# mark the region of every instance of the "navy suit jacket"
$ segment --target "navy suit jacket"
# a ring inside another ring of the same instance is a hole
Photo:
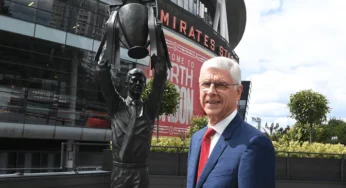
[[[197,183],[196,182],[200,150],[202,138],[207,128],[207,126],[194,134],[191,139],[190,147],[188,157],[188,165],[187,188],[243,188],[275,188],[275,153],[273,145],[270,139],[258,130],[244,121],[238,113],[233,120],[229,124],[224,131],[214,148]]]

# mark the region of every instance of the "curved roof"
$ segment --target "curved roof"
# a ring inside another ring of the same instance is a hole
[[[239,43],[242,38],[245,31],[246,21],[246,8],[244,0],[226,0],[226,5],[228,24],[229,38],[229,42],[232,48],[234,49]]]
[[[242,38],[245,31],[246,21],[246,8],[244,0],[226,0],[227,19],[228,21],[229,41],[230,47],[233,49],[237,46]],[[209,6],[207,7],[212,7],[211,13],[214,15],[215,11],[216,1],[218,0],[203,0],[201,1]]]

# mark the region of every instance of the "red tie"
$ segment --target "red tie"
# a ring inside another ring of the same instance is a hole
[[[208,128],[203,138],[201,146],[200,156],[198,170],[197,182],[199,178],[206,163],[209,155],[210,145],[211,141],[210,137],[215,134],[215,130],[211,128]]]

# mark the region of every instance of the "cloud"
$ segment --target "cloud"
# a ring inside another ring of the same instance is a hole
[[[267,11],[263,11],[261,14],[261,16],[268,16],[274,14],[280,13],[282,10],[284,0],[278,0],[280,1],[274,0],[272,0],[273,3],[278,4],[276,8],[272,8]]]
[[[346,16],[346,12],[343,10],[346,5],[346,1],[342,0],[331,0],[327,2],[320,0],[264,0],[260,1],[254,0],[245,0],[247,8],[247,26],[242,40],[235,50],[240,58],[240,65],[242,69],[243,80],[252,80],[252,87],[248,117],[250,121],[252,116],[261,117],[263,122],[282,122],[281,126],[292,125],[295,121],[289,118],[289,112],[287,106],[290,95],[300,90],[307,89],[312,89],[325,95],[329,101],[332,111],[328,116],[346,119],[346,88],[343,82],[346,81],[346,55],[345,51],[346,47],[346,25],[343,20]],[[257,124],[252,122],[253,126]]]

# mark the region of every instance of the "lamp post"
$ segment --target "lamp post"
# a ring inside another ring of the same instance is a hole
[[[261,128],[261,118],[257,117],[252,117],[252,121],[259,123],[258,124],[258,130],[262,129]]]

